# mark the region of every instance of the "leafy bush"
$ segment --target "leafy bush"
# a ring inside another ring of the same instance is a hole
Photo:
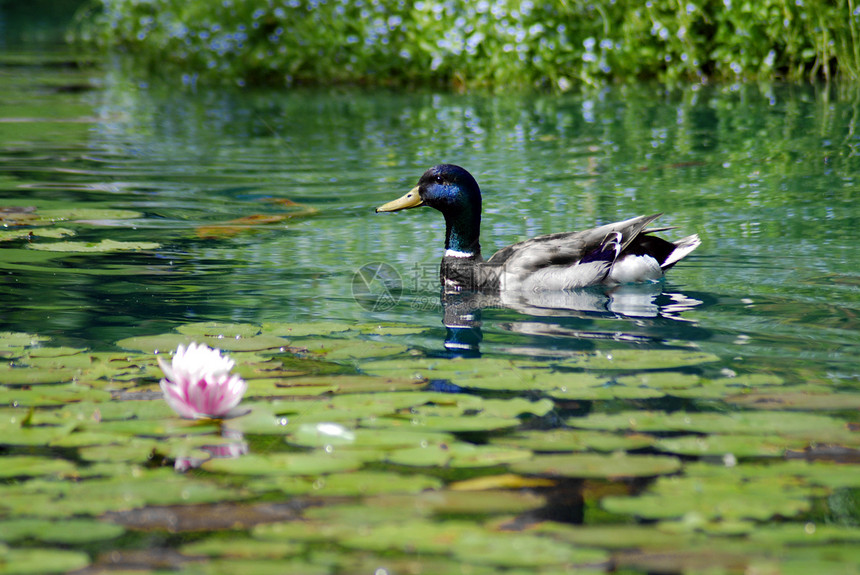
[[[827,77],[837,74],[860,79],[860,5],[853,0],[555,0],[414,0],[94,0],[98,6],[76,31],[78,39],[109,47],[118,46],[159,68],[169,63],[184,71],[187,83],[200,79],[238,83],[344,82],[378,84],[421,84],[550,86],[564,91],[579,82],[599,84],[615,80],[655,78],[662,81]]]

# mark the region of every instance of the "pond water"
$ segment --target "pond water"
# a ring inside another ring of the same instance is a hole
[[[860,559],[860,275],[856,247],[860,240],[860,86],[743,85],[664,90],[651,86],[614,87],[582,95],[457,94],[319,89],[233,91],[144,83],[109,61],[81,68],[60,51],[0,53],[0,573],[173,569],[209,573],[562,573],[577,567],[589,572],[856,572]],[[668,238],[699,233],[703,245],[658,284],[581,292],[515,302],[439,301],[438,264],[443,251],[444,221],[433,209],[376,215],[374,208],[410,189],[426,167],[443,162],[459,163],[476,175],[484,194],[483,243],[485,254],[525,238],[659,212]],[[219,423],[181,421],[160,398],[155,355],[194,339],[231,351],[249,385],[245,415]]]

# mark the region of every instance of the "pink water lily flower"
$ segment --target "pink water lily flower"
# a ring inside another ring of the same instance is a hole
[[[169,365],[160,355],[157,360],[166,377],[159,382],[168,403],[180,416],[191,419],[200,418],[220,418],[238,405],[247,388],[246,382],[239,376],[229,374],[235,362],[227,356],[221,354],[220,350],[210,348],[204,344],[191,343],[187,348],[180,344]]]

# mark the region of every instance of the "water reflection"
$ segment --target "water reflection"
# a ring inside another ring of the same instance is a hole
[[[489,309],[509,309],[531,318],[497,324],[504,330],[530,336],[568,337],[583,340],[599,340],[603,339],[632,342],[651,342],[654,336],[643,335],[633,328],[651,327],[656,328],[660,325],[661,334],[666,335],[665,320],[687,323],[694,327],[695,321],[684,318],[682,314],[703,305],[703,301],[685,293],[666,291],[664,282],[594,287],[567,291],[513,292],[504,291],[497,293],[454,291],[441,293],[443,320],[446,330],[445,348],[453,355],[478,356],[483,335],[481,330],[483,311]],[[553,321],[543,321],[547,318],[606,319],[629,319],[630,330],[579,329],[565,326]],[[539,349],[530,352],[540,354]]]

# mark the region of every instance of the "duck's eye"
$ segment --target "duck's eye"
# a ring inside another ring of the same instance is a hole
[[[444,183],[444,180],[442,176],[438,175],[434,177],[434,181],[436,184],[440,184],[440,185]]]

